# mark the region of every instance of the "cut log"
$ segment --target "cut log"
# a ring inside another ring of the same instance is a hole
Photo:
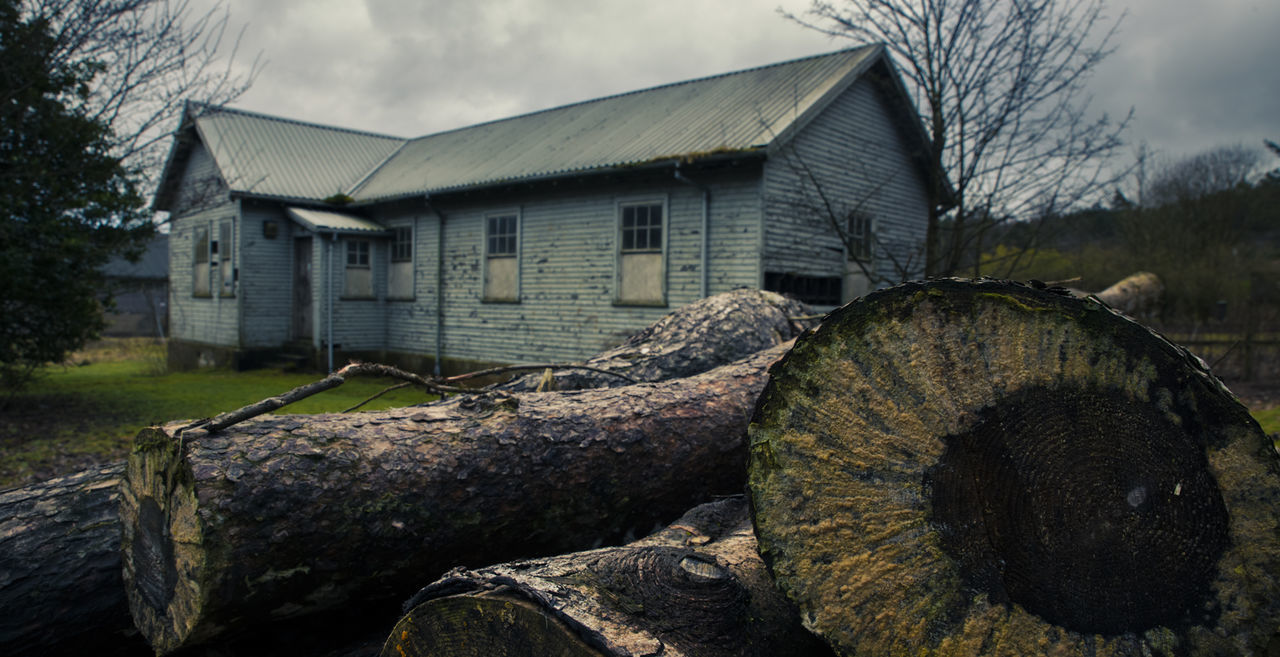
[[[1003,282],[936,281],[907,284],[876,293],[836,311],[773,368],[750,427],[749,487],[760,548],[779,586],[805,613],[808,626],[844,655],[1207,654],[1269,654],[1280,619],[1280,457],[1244,407],[1186,351],[1094,301]]]
[[[406,605],[406,614],[395,626],[383,648],[382,657],[540,657],[547,655],[638,657],[647,655],[721,657],[821,656],[831,651],[802,627],[798,612],[774,587],[758,554],[744,499],[737,497],[698,506],[662,531],[626,546],[600,549],[543,559],[514,562],[475,570],[455,570],[422,591]]]
[[[86,651],[101,655],[145,652],[146,644],[132,627],[121,575],[119,524],[116,520],[119,501],[119,485],[123,463],[84,470],[77,474],[0,492],[0,655],[77,654]]]
[[[709,495],[740,492],[745,476],[745,426],[768,365],[786,351],[789,343],[695,377],[605,390],[468,396],[431,406],[342,415],[278,416],[244,423],[218,434],[176,433],[175,426],[143,429],[128,460],[121,505],[125,583],[134,622],[160,655],[236,629],[367,600],[407,597],[413,586],[455,567],[575,550],[621,540],[630,531],[646,532]]]
[[[637,381],[655,382],[695,375],[791,340],[815,321],[805,318],[813,312],[802,303],[773,292],[743,288],[702,299],[672,312],[644,330],[632,336],[619,346],[602,352],[581,364],[606,371],[623,374]],[[601,373],[581,370],[565,370],[554,373],[554,381],[549,389],[540,373],[519,377],[494,387],[505,391],[568,390],[624,386],[628,383],[625,379]]]
[[[1155,309],[1159,304],[1165,288],[1157,275],[1149,272],[1138,272],[1127,277],[1096,294],[1097,298],[1119,312],[1133,316],[1137,316]]]

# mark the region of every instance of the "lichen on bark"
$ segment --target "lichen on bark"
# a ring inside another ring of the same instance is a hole
[[[1280,621],[1279,466],[1276,453],[1247,412],[1192,355],[1095,301],[1004,282],[951,280],[907,284],[870,295],[835,312],[774,367],[749,429],[751,496],[762,553],[781,587],[805,613],[807,625],[844,654],[1197,654],[1263,651]],[[1185,580],[1174,585],[1156,581],[1169,574]]]

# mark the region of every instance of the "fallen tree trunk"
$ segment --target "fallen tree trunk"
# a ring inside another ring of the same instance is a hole
[[[808,615],[808,626],[843,654],[993,655],[998,654],[1273,654],[1280,617],[1280,457],[1241,404],[1187,352],[1094,301],[1003,282],[933,281],[879,291],[836,312],[773,367],[750,428],[749,486],[761,551],[781,589]]]
[[[406,596],[413,585],[455,566],[567,551],[622,539],[630,531],[646,531],[710,495],[741,491],[746,453],[742,439],[751,406],[764,383],[766,367],[790,346],[783,345],[696,377],[606,390],[467,396],[432,406],[343,415],[277,416],[241,424],[216,435],[197,430],[177,435],[176,426],[143,429],[128,460],[121,504],[125,584],[134,621],[159,655],[241,628],[366,600]]]
[[[775,293],[756,289],[742,288],[711,296],[677,309],[616,347],[602,352],[581,364],[601,370],[625,375],[636,381],[654,382],[695,375],[791,340],[816,321],[807,317],[813,312],[802,303]],[[599,372],[576,370],[556,371],[549,383],[539,374],[526,375],[493,387],[506,391],[569,390],[623,386],[628,384],[627,380]]]
[[[0,492],[0,655],[70,654],[90,650],[95,654],[118,654],[145,649],[145,644],[132,626],[121,576],[119,524],[116,520],[119,502],[118,488],[124,464],[113,464],[27,486]]]
[[[1112,308],[1127,315],[1137,316],[1154,309],[1159,305],[1165,288],[1157,275],[1149,272],[1137,272],[1099,292],[1094,296]]]
[[[757,552],[744,498],[736,497],[696,507],[664,530],[629,545],[498,565],[476,570],[456,570],[424,589],[406,605],[406,615],[396,624],[382,650],[382,657],[481,655],[496,657],[536,657],[565,654],[598,657],[684,656],[723,657],[821,656],[831,651],[802,627],[797,610],[775,589]]]
[[[123,462],[89,469],[65,478],[7,491],[0,500],[0,630],[0,655],[33,650],[77,650],[71,646],[89,645],[100,652],[131,631],[124,644],[130,649],[142,643],[132,625],[120,576],[117,480],[124,467]],[[739,290],[703,300],[677,310],[620,347],[591,360],[621,370],[629,369],[652,381],[704,371],[746,355],[751,348],[777,345],[777,339],[795,335],[804,320],[789,323],[789,317],[807,312],[802,304],[760,291]],[[64,568],[61,556],[82,555],[90,566],[76,571]],[[565,387],[585,387],[594,382],[626,381],[600,374],[596,378],[565,381]],[[78,517],[93,519],[68,530]],[[47,630],[51,625],[64,628],[56,633]],[[31,558],[37,553],[54,557]],[[703,355],[695,360],[687,354]]]

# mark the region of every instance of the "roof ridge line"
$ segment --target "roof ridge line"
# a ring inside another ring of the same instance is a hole
[[[364,130],[332,125],[269,114],[227,106],[193,102],[192,105],[216,113],[227,113],[291,124],[357,135],[397,141],[406,143],[415,139]],[[201,115],[197,113],[193,118],[200,118]]]
[[[343,193],[350,197],[354,197],[363,186],[371,179],[388,163],[405,149],[414,140],[408,139],[404,139],[394,150],[368,170],[347,189]]]
[[[877,47],[878,43],[870,43],[843,49],[822,53],[711,75],[672,82],[568,103],[514,115],[462,126],[410,138],[406,141],[413,142],[480,127],[490,125],[598,102],[690,84],[788,65],[809,60],[849,53],[854,51]]]

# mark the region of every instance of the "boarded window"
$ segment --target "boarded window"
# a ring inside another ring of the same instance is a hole
[[[837,276],[810,276],[776,272],[766,272],[764,286],[766,290],[777,292],[797,299],[808,304],[816,306],[835,306],[841,303],[841,278]]]
[[[392,227],[393,236],[388,267],[388,298],[406,300],[414,298],[413,234],[412,226],[406,225]]]
[[[233,255],[233,223],[224,221],[220,226],[218,245],[218,265],[220,273],[221,287],[220,294],[225,297],[234,296],[236,273]]]
[[[870,215],[860,211],[856,210],[849,214],[847,222],[847,244],[849,261],[869,262],[872,255],[872,220]]]
[[[620,205],[619,229],[618,288],[617,302],[624,304],[649,305],[665,305],[665,269],[663,223],[664,207],[662,203],[648,202]]]
[[[209,229],[205,226],[196,228],[193,243],[193,296],[211,296],[210,278],[211,274],[211,246],[209,236]]]
[[[519,223],[517,214],[500,214],[486,217],[486,253],[483,298],[487,301],[516,302],[519,297]]]
[[[373,294],[371,268],[370,264],[371,244],[369,240],[346,240],[347,254],[343,296],[349,298],[371,298]]]

